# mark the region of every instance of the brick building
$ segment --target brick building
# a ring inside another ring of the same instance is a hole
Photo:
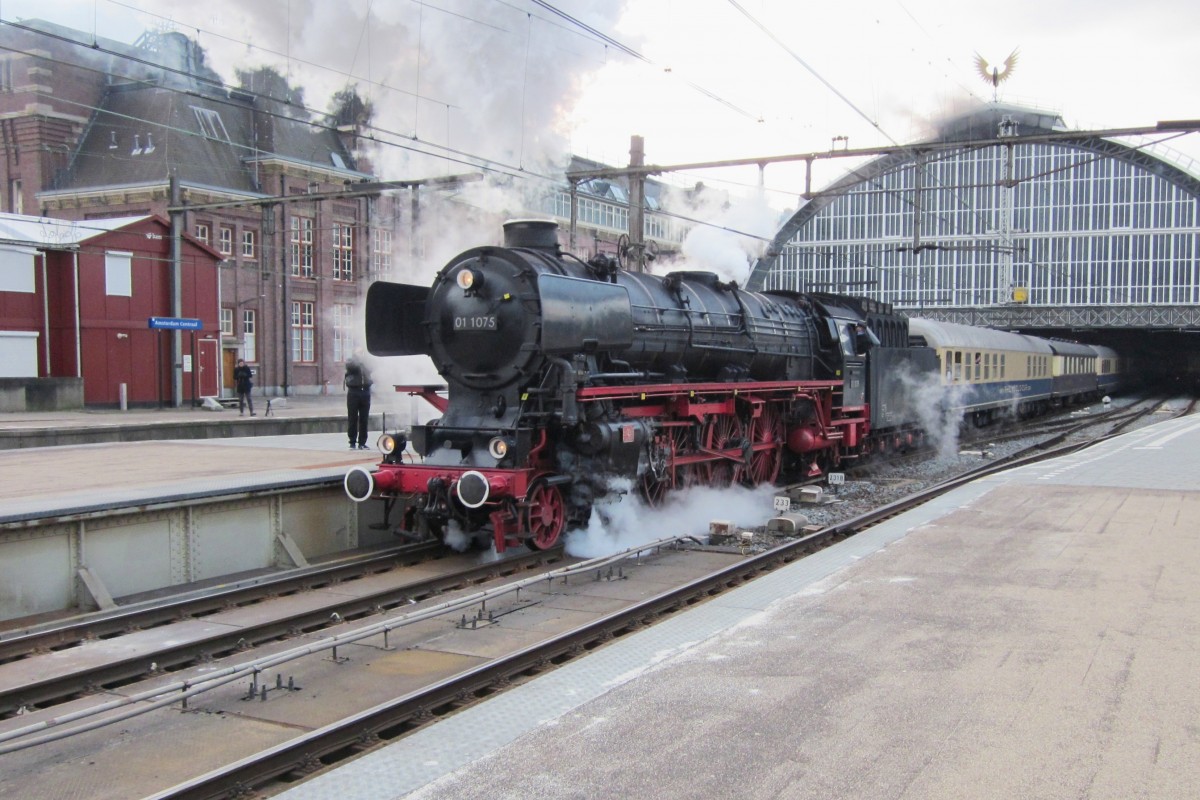
[[[0,143],[3,147],[3,210],[77,220],[150,215],[168,218],[170,207],[199,206],[182,213],[183,230],[220,253],[221,387],[229,393],[233,361],[242,356],[258,369],[257,385],[268,393],[308,393],[340,382],[341,363],[352,347],[367,266],[390,255],[392,220],[389,197],[330,197],[343,189],[372,180],[370,174],[357,168],[353,130],[311,122],[306,112],[282,98],[227,88],[204,63],[204,53],[195,42],[178,33],[145,34],[132,47],[38,21],[0,28]],[[178,201],[171,200],[172,180],[178,185]]]

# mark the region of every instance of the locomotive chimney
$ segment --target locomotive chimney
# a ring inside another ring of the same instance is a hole
[[[504,234],[504,246],[511,248],[522,248],[545,249],[555,252],[559,251],[558,226],[555,220],[533,219],[511,220],[503,224]]]

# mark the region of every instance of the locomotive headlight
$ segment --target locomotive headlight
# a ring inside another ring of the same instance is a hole
[[[396,450],[396,440],[394,436],[385,433],[381,435],[377,441],[378,448],[382,454],[389,455]]]
[[[488,449],[491,456],[497,460],[502,460],[508,454],[510,447],[510,442],[506,439],[502,437],[495,437],[489,442]]]
[[[457,273],[456,280],[457,285],[465,291],[469,290],[476,286],[479,282],[479,276],[472,270],[464,268]]]

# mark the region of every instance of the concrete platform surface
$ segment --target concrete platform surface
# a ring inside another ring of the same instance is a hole
[[[1200,479],[1200,420],[1192,417],[1157,424],[1072,456],[987,478],[608,647],[279,795],[284,798],[593,798],[597,797],[714,798],[1200,798]]]
[[[305,483],[342,476],[351,466],[377,464],[382,455],[376,450],[350,451],[345,433],[219,439],[150,441],[9,450],[0,450],[0,523],[33,517],[60,516],[129,505],[168,502],[258,488]]]
[[[0,450],[96,443],[175,439],[200,439],[340,432],[345,430],[346,400],[344,392],[334,392],[327,395],[308,395],[279,398],[255,397],[255,416],[241,415],[236,407],[215,410],[192,406],[177,408],[94,409],[66,411],[0,413]],[[380,386],[373,393],[371,416],[372,430],[392,429],[416,415],[426,418],[434,414],[433,409],[422,401]]]

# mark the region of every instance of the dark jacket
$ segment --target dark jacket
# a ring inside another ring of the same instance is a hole
[[[237,393],[248,393],[252,390],[253,384],[252,379],[253,371],[248,365],[242,365],[234,367],[233,376]]]
[[[344,382],[345,387],[351,389],[368,389],[372,386],[372,381],[369,369],[363,364],[356,360],[352,359],[346,363]]]

